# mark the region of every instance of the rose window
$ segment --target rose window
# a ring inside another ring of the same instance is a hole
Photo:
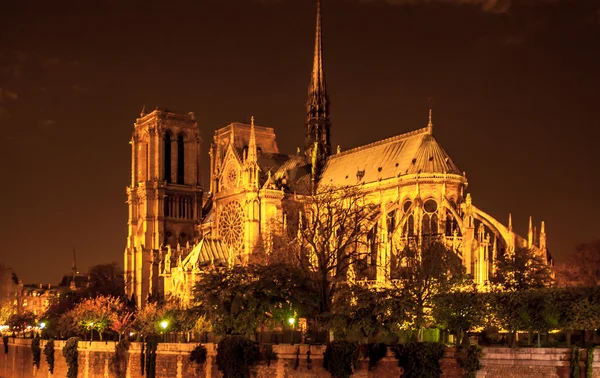
[[[244,237],[243,222],[244,214],[242,206],[238,202],[232,201],[223,206],[219,215],[219,233],[222,239],[228,246],[232,248],[233,252],[237,252],[241,251],[243,247]]]

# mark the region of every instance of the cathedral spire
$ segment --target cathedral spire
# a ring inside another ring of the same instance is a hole
[[[248,156],[247,158],[249,162],[256,162],[257,160],[257,150],[255,132],[254,118],[252,115],[251,120],[251,125],[249,141],[248,146]]]
[[[321,163],[330,154],[331,146],[330,140],[329,99],[327,91],[323,63],[322,26],[321,5],[321,1],[317,0],[317,10],[315,40],[313,62],[313,67],[309,84],[307,104],[307,125],[305,145],[305,155],[310,159],[313,152],[313,146],[316,141],[319,145],[317,160]]]
[[[428,134],[430,134],[430,136],[433,132],[432,114],[432,109],[430,106],[429,113],[429,121],[427,126],[428,130]]]
[[[511,233],[513,229],[512,220],[512,213],[509,213],[508,226],[509,233],[510,231]]]

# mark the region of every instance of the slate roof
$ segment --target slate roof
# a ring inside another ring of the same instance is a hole
[[[400,176],[419,173],[445,173],[463,175],[462,171],[457,167],[446,152],[429,132],[427,128],[417,130],[386,139],[330,156],[323,171],[319,185],[352,185],[360,183],[368,183]]]

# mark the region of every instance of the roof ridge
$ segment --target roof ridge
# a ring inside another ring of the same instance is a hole
[[[417,135],[424,134],[428,133],[428,127],[422,128],[405,133],[397,135],[371,143],[346,150],[337,154],[331,155],[330,154],[329,159],[346,155],[363,150],[377,146],[382,145]]]

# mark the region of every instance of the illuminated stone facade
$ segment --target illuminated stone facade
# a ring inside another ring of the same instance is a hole
[[[479,284],[485,284],[494,268],[493,261],[497,254],[518,247],[533,247],[546,259],[546,236],[543,222],[538,236],[530,225],[528,239],[513,233],[510,217],[507,227],[477,207],[467,192],[467,178],[433,136],[431,111],[428,124],[420,129],[345,151],[332,151],[330,137],[329,100],[323,66],[323,52],[321,40],[321,16],[318,5],[313,69],[308,90],[306,132],[303,150],[290,155],[279,152],[274,129],[253,124],[233,123],[215,131],[210,150],[210,188],[201,202],[202,191],[198,185],[197,170],[200,136],[194,118],[156,111],[137,120],[132,141],[132,186],[128,188],[130,209],[129,236],[125,259],[125,269],[140,301],[157,286],[166,294],[173,294],[188,299],[197,274],[205,265],[220,261],[230,264],[245,263],[255,251],[268,249],[276,225],[285,223],[284,201],[295,201],[329,186],[359,186],[380,209],[379,218],[373,229],[376,240],[376,268],[366,279],[380,285],[395,277],[390,268],[392,255],[412,240],[433,236],[439,237],[460,254],[467,270]],[[186,182],[176,185],[175,149],[171,148],[171,169],[163,164],[166,147],[180,131],[186,141]],[[178,218],[166,215],[165,198],[190,198],[191,217]],[[177,120],[177,128],[171,127],[168,119]],[[172,184],[166,181],[170,171]],[[172,133],[171,139],[166,137],[167,130]],[[164,279],[157,282],[157,272]]]

